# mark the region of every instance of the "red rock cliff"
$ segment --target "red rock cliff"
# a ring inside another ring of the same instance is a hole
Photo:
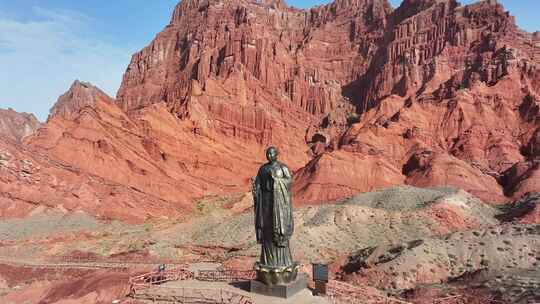
[[[13,109],[0,109],[0,136],[10,139],[10,140],[21,141],[23,138],[32,134],[39,128],[41,124],[33,114],[15,112]]]
[[[533,184],[538,174],[531,172],[523,177],[529,182],[509,185],[503,177],[512,166],[536,158],[534,130],[538,128],[538,79],[539,50],[534,36],[519,30],[511,16],[495,1],[484,1],[468,6],[459,6],[456,1],[407,0],[389,16],[387,30],[378,54],[365,75],[359,79],[353,91],[356,103],[363,115],[359,123],[354,124],[341,139],[341,149],[360,155],[375,155],[382,159],[385,166],[401,170],[407,184],[422,186],[451,185],[463,188],[489,201],[504,201],[506,195],[538,190]],[[349,173],[347,181],[357,175]]]
[[[538,35],[526,33],[518,29],[512,16],[495,1],[485,1],[462,7],[454,0],[407,0],[394,11],[385,0],[342,0],[307,10],[294,9],[279,1],[183,1],[175,8],[170,24],[145,48],[134,55],[127,69],[115,102],[86,94],[68,94],[53,113],[66,113],[70,115],[53,115],[45,127],[27,141],[31,147],[80,170],[155,198],[182,211],[203,196],[248,191],[249,179],[264,160],[264,149],[270,144],[279,146],[284,159],[296,172],[295,200],[300,203],[321,203],[362,192],[399,184],[460,187],[490,202],[500,202],[527,192],[538,191],[539,95],[540,84]]]
[[[49,118],[59,116],[66,118],[74,118],[86,106],[94,105],[96,102],[101,101],[112,103],[114,100],[98,88],[90,83],[76,80],[67,92],[60,96],[54,106],[50,110]]]

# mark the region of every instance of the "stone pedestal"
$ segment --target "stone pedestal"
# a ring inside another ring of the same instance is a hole
[[[306,274],[298,274],[297,278],[292,282],[288,284],[281,284],[269,286],[259,281],[255,280],[250,281],[250,292],[268,296],[284,298],[289,298],[293,296],[299,292],[307,288],[307,283],[308,279]]]
[[[315,281],[315,290],[314,294],[318,296],[323,296],[327,295],[327,282],[323,281]]]

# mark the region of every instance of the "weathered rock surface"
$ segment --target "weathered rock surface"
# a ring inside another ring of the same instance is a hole
[[[347,263],[343,266],[341,275],[348,280],[382,288],[398,290],[412,289],[421,284],[436,284],[445,283],[476,275],[481,272],[494,278],[503,278],[512,273],[532,271],[537,271],[540,257],[540,225],[509,225],[454,233],[441,238],[433,238],[421,239],[413,241],[366,248],[351,256]],[[529,286],[521,285],[524,293],[537,291],[538,282]],[[495,285],[493,278],[490,282]]]
[[[540,79],[538,34],[522,32],[501,5],[492,0],[461,7],[455,0],[406,0],[395,10],[384,0],[341,0],[307,10],[289,7],[282,1],[257,2],[248,0],[185,0],[178,4],[168,25],[149,45],[132,57],[115,101],[90,84],[76,81],[53,108],[47,124],[36,134],[24,140],[26,146],[83,173],[183,208],[193,209],[193,202],[209,196],[242,193],[249,189],[250,179],[264,160],[264,149],[271,144],[279,147],[286,163],[296,172],[295,196],[298,204],[315,204],[341,199],[358,193],[403,184],[425,187],[451,186],[463,189],[490,203],[499,204],[539,190]],[[110,209],[115,211],[117,199],[111,199]],[[138,209],[151,208],[143,203]]]
[[[157,213],[159,209],[150,209],[147,221],[135,221],[144,214],[132,207],[146,202],[140,196],[124,197],[133,204],[123,204],[118,212],[140,226],[116,221],[106,221],[92,217],[97,211],[103,213],[106,205],[114,204],[113,200],[91,201],[86,199],[76,208],[82,212],[62,213],[62,209],[53,205],[45,210],[36,209],[24,219],[16,218],[4,220],[0,227],[0,256],[60,256],[73,255],[74,249],[85,252],[92,256],[116,256],[136,248],[156,257],[180,259],[191,259],[196,256],[212,260],[226,260],[232,257],[257,257],[261,246],[256,244],[253,232],[253,212],[236,213],[236,205],[243,206],[245,198],[249,198],[250,192],[240,195],[203,200],[197,202],[197,208],[183,221],[177,221],[173,212],[180,212],[164,202],[154,202],[152,206],[162,204],[163,213]],[[291,242],[296,258],[307,264],[314,261],[332,261],[368,246],[405,241],[496,225],[498,210],[461,190],[449,188],[426,189],[404,186],[361,194],[337,204],[299,207],[295,209],[295,233]],[[58,186],[60,195],[68,198],[61,201],[66,209],[73,208],[64,189]],[[44,195],[50,195],[44,186]],[[91,190],[94,184],[86,186]],[[22,202],[13,208],[23,206]]]
[[[124,291],[125,285],[125,281],[129,279],[129,274],[125,272],[120,272],[113,270],[69,269],[62,269],[61,272],[57,270],[37,267],[33,268],[8,265],[0,265],[0,277],[7,277],[8,285],[6,288],[2,288],[2,293],[0,297],[3,303],[75,303],[83,304],[108,303],[115,301]]]
[[[13,109],[0,109],[0,136],[12,140],[19,142],[24,138],[32,134],[39,128],[41,124],[33,114],[15,112]]]
[[[450,185],[465,189],[487,201],[498,203],[508,199],[504,195],[517,198],[528,192],[538,190],[537,163],[539,52],[534,36],[519,30],[511,16],[495,1],[485,1],[462,7],[454,1],[407,1],[389,15],[385,35],[379,45],[378,52],[366,73],[344,89],[362,115],[341,137],[339,149],[354,153],[350,156],[361,159],[368,156],[383,160],[385,171],[402,171],[403,175],[393,179],[394,184],[403,183],[420,186]],[[341,178],[328,179],[326,184],[345,185],[350,182],[350,175],[343,174]],[[319,166],[320,173],[315,174],[311,163],[303,169],[313,176],[326,176],[328,166]],[[348,170],[348,163],[335,162],[331,171]],[[382,184],[375,178],[370,185],[359,191],[364,191]],[[513,166],[527,167],[516,175]]]
[[[540,193],[529,193],[520,199],[513,202],[507,205],[503,208],[505,212],[498,217],[506,222],[515,222],[525,224],[540,224]]]
[[[522,217],[524,209],[529,210],[528,203],[537,200],[536,196],[527,197],[513,208],[502,213],[496,208],[461,190],[447,188],[425,189],[405,186],[362,194],[336,204],[303,207],[295,209],[295,234],[292,241],[295,257],[305,265],[315,262],[332,262],[332,275],[338,274],[338,278],[396,290],[425,283],[463,279],[465,285],[469,284],[468,275],[493,264],[492,272],[486,278],[487,283],[498,285],[488,289],[508,288],[515,281],[519,282],[513,289],[523,286],[533,291],[537,290],[538,282],[521,274],[520,270],[534,265],[538,252],[538,235],[526,225],[498,226],[499,219],[518,222]],[[36,210],[28,218],[4,220],[0,225],[0,256],[4,261],[46,259],[72,257],[113,261],[126,260],[140,261],[172,259],[188,263],[192,261],[225,261],[224,266],[228,268],[249,270],[258,257],[260,246],[255,241],[253,231],[253,212],[236,212],[247,208],[250,193],[225,197],[216,197],[198,201],[196,210],[184,221],[179,222],[172,217],[172,209],[167,209],[169,218],[149,219],[136,226],[124,222],[99,220],[81,212],[66,214]],[[368,268],[358,272],[356,261],[346,258],[367,247],[378,248],[368,257]],[[17,299],[30,295],[19,292],[37,290],[35,285],[23,284],[19,291],[11,290],[12,296],[19,295]],[[43,291],[56,289],[57,284],[67,278],[65,273],[54,281],[54,286],[46,285]],[[138,213],[129,206],[123,206],[125,214]],[[61,296],[77,299],[72,290]],[[443,296],[424,295],[424,299],[432,299]],[[77,283],[84,285],[87,279],[82,277]],[[501,245],[505,252],[494,252]],[[77,210],[94,211],[84,206]],[[145,201],[133,201],[133,205],[139,205]],[[409,269],[418,269],[418,276]],[[100,290],[107,286],[94,285]],[[303,271],[311,271],[307,265]],[[445,236],[456,231],[460,233]],[[441,288],[448,290],[444,283]]]
[[[75,80],[68,91],[59,97],[57,101],[50,110],[49,119],[59,116],[68,119],[72,119],[76,118],[84,107],[95,105],[98,101],[112,103],[114,100],[98,88],[90,83],[77,80]]]
[[[340,203],[315,206],[308,206],[295,209],[295,233],[291,242],[296,257],[301,260],[310,262],[316,260],[332,261],[341,255],[369,246],[402,240],[414,240],[419,238],[495,225],[499,222],[495,217],[498,213],[496,209],[465,192],[453,188],[426,189],[404,186],[357,195]],[[220,212],[215,212],[186,223],[182,223],[158,233],[150,238],[186,246],[191,244],[209,246],[240,247],[242,254],[257,256],[260,248],[255,242],[253,232],[253,213],[251,212],[231,216]]]
[[[83,108],[74,119],[67,119],[61,116],[54,116],[49,119],[48,123],[27,141],[29,146],[36,151],[46,151],[46,156],[66,164],[85,174],[98,177],[112,184],[119,185],[148,197],[167,202],[188,212],[194,208],[194,201],[204,197],[245,191],[250,182],[249,173],[256,172],[258,164],[264,160],[264,146],[243,144],[240,140],[235,139],[219,142],[214,139],[191,132],[192,124],[178,119],[167,110],[165,104],[159,103],[131,113],[129,116],[115,104],[98,100],[95,104]],[[284,161],[297,166],[304,161],[284,151]],[[133,204],[132,208],[139,208],[142,214],[148,208],[160,208],[160,205]],[[116,204],[112,204],[108,206],[112,211],[121,209]],[[116,201],[114,197],[109,198]]]
[[[295,197],[299,202],[320,203],[326,203],[346,197],[349,197],[361,192],[367,192],[405,183],[405,178],[399,170],[388,164],[387,160],[376,155],[356,155],[342,151],[336,151],[333,153],[325,153],[316,157],[297,173],[294,187]]]
[[[116,219],[131,222],[141,222],[149,218],[175,218],[179,219],[191,209],[190,205],[178,200],[166,200],[143,192],[134,187],[95,175],[65,162],[59,161],[46,154],[12,141],[5,140],[0,138],[0,203],[2,207],[0,211],[0,217],[4,219],[25,217],[54,210],[66,213],[81,211],[94,215],[102,219]]]

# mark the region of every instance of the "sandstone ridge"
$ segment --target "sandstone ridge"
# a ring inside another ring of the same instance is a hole
[[[86,106],[94,105],[98,100],[112,103],[113,99],[97,87],[87,82],[82,82],[76,79],[68,91],[59,97],[57,101],[50,110],[49,120],[50,119],[57,116],[61,116],[65,118],[74,118]]]
[[[176,7],[170,24],[149,46],[133,56],[118,95],[118,104],[128,112],[158,102],[164,102],[172,113],[182,120],[193,122],[195,132],[220,140],[233,138],[261,145],[273,143],[309,160],[302,165],[292,164],[299,170],[297,192],[300,201],[314,203],[337,199],[356,193],[403,183],[421,186],[451,185],[460,187],[491,202],[501,202],[534,190],[535,169],[530,165],[529,174],[508,178],[513,166],[534,162],[538,122],[539,51],[536,36],[522,31],[516,26],[514,18],[496,1],[483,1],[462,7],[455,1],[406,1],[394,11],[386,1],[361,1],[339,1],[307,10],[299,10],[282,3],[262,3],[246,1],[183,1]],[[523,182],[506,182],[524,177]],[[500,116],[507,123],[499,125]]]
[[[41,124],[36,117],[32,114],[24,113],[20,113],[10,108],[8,110],[0,109],[0,136],[16,141],[20,142],[24,138],[32,134],[39,128]]]
[[[46,125],[24,142],[27,147],[87,174],[167,202],[180,209],[193,208],[195,202],[207,197],[248,192],[251,177],[264,159],[264,148],[276,144],[296,176],[295,195],[297,204],[319,204],[344,198],[355,194],[403,184],[422,187],[451,186],[463,189],[491,203],[502,203],[538,190],[540,174],[538,169],[540,124],[539,95],[540,84],[538,35],[524,32],[516,26],[514,18],[496,1],[483,1],[462,7],[454,0],[408,0],[395,10],[384,0],[342,0],[305,10],[296,9],[281,1],[261,2],[239,0],[217,1],[188,0],[178,4],[168,25],[149,45],[133,56],[114,100],[92,85],[76,81],[68,92],[59,98]],[[141,210],[149,207],[141,201]]]

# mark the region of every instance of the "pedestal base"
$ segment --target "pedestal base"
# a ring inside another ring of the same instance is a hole
[[[299,274],[294,282],[284,285],[278,285],[268,286],[261,282],[254,280],[250,281],[250,292],[268,296],[284,298],[289,298],[293,296],[299,292],[307,288],[307,282],[308,280],[306,274]]]
[[[323,281],[315,281],[315,290],[314,295],[320,296],[324,296],[327,295],[327,282]]]
[[[297,278],[298,271],[300,268],[300,264],[294,262],[291,266],[278,267],[263,265],[258,262],[256,262],[253,269],[257,272],[256,280],[263,283],[268,286],[279,285],[286,285],[296,280]]]

